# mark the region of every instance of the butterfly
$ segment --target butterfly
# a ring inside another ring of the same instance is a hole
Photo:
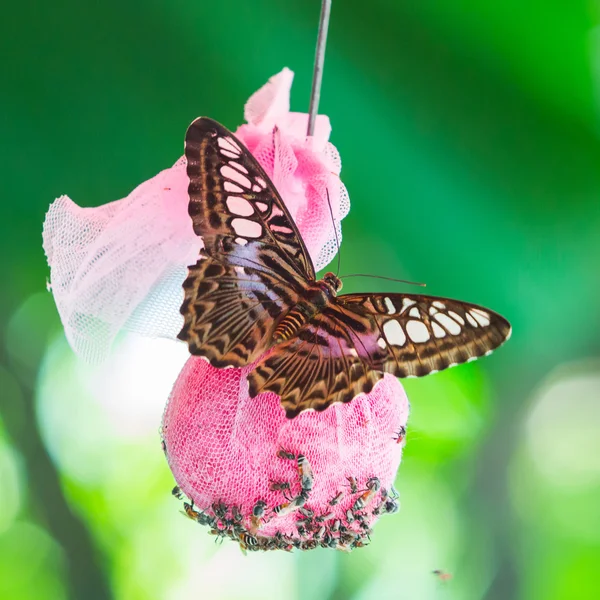
[[[376,293],[337,295],[343,284],[334,273],[327,273],[319,280],[301,236],[280,195],[261,166],[239,140],[223,126],[208,118],[197,118],[188,128],[184,142],[189,182],[189,212],[195,233],[205,242],[196,265],[190,266],[184,284],[184,300],[180,308],[185,322],[178,337],[188,343],[191,354],[203,357],[217,368],[241,367],[255,363],[248,377],[250,397],[269,391],[277,394],[289,419],[310,408],[320,412],[335,402],[348,402],[361,393],[369,393],[386,372],[399,377],[420,377],[487,355],[509,338],[512,329],[506,319],[485,307],[449,299],[416,294]]]

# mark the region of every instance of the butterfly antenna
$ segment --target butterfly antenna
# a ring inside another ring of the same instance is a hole
[[[346,278],[355,277],[364,277],[381,279],[390,281],[423,287],[427,287],[425,283],[411,281],[382,276],[367,274],[351,274],[340,277],[342,280]]]
[[[326,193],[328,205],[333,224],[336,243],[338,260],[336,276],[339,276],[341,261],[340,247],[336,223],[333,214],[333,212],[329,196],[328,189],[326,189]]]

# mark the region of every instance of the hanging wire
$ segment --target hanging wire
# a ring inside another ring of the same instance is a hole
[[[307,136],[312,136],[314,133],[315,123],[319,104],[326,46],[328,29],[332,0],[322,0],[317,41],[311,94],[309,108],[309,116],[307,132]]]

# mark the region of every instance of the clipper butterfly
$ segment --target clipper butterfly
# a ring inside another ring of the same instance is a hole
[[[185,323],[178,337],[188,343],[191,354],[202,356],[217,368],[240,367],[257,362],[248,376],[250,397],[269,391],[278,394],[289,419],[308,409],[323,410],[335,402],[348,402],[362,392],[368,393],[385,372],[401,377],[419,377],[487,355],[509,338],[511,331],[508,321],[489,309],[456,300],[414,294],[380,293],[337,295],[342,283],[332,272],[317,281],[313,265],[300,234],[275,187],[253,156],[231,132],[210,118],[199,118],[190,125],[184,142],[189,180],[189,211],[195,232],[205,243],[197,263],[189,268],[181,311]]]

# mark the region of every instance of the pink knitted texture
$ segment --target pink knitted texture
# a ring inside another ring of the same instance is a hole
[[[61,196],[50,207],[44,224],[43,241],[51,272],[51,285],[67,338],[75,351],[90,362],[105,359],[118,332],[123,329],[154,337],[158,336],[175,339],[183,323],[179,310],[183,297],[182,286],[189,264],[195,263],[202,243],[193,231],[187,209],[189,201],[185,159],[181,158],[173,166],[140,185],[125,198],[96,208],[81,208],[66,196]],[[330,127],[327,116],[319,116],[314,137],[306,139],[307,115],[289,113],[289,97],[293,73],[285,68],[249,99],[245,112],[248,123],[235,132],[255,155],[282,195],[301,232],[317,269],[323,268],[336,253],[335,235],[326,199],[328,189],[338,235],[341,239],[340,221],[349,211],[348,195],[339,178],[341,163],[336,148],[328,142]]]
[[[371,528],[384,510],[386,499],[392,497],[392,487],[401,458],[403,444],[398,435],[406,425],[410,405],[397,378],[387,374],[368,395],[362,394],[348,404],[337,404],[322,412],[307,411],[292,420],[287,419],[276,395],[268,392],[249,399],[246,376],[250,369],[216,369],[200,358],[191,357],[177,380],[164,415],[162,430],[165,454],[180,489],[195,504],[195,509],[212,520],[215,516],[215,505],[222,505],[224,512],[218,525],[213,524],[214,532],[227,533],[225,525],[238,510],[243,518],[241,524],[258,542],[254,549],[289,548],[296,546],[307,550],[317,544],[345,550],[367,543]],[[314,475],[314,483],[304,507],[314,513],[313,518],[305,521],[307,531],[301,536],[298,531],[299,519],[305,519],[298,509],[281,516],[274,514],[275,507],[287,503],[283,491],[269,489],[272,481],[290,483],[288,497],[298,497],[301,487],[296,461],[276,456],[280,449],[307,457]],[[353,508],[358,499],[367,492],[366,483],[376,476],[381,486],[379,491],[367,497],[364,508]],[[253,509],[259,500],[266,502],[264,516],[259,519],[253,518]],[[348,478],[354,478],[359,491],[353,493]],[[338,504],[329,504],[341,492]]]

